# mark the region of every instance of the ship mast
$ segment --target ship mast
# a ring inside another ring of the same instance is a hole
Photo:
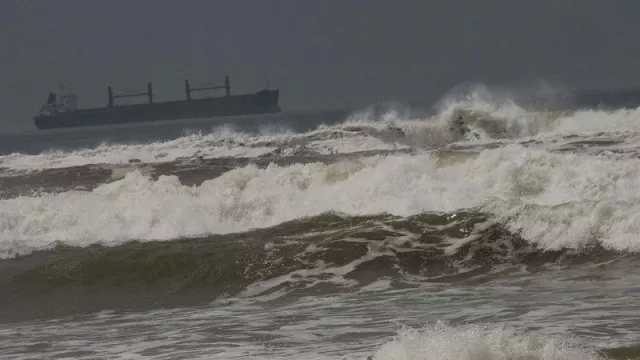
[[[131,93],[114,95],[112,86],[108,86],[108,106],[113,108],[114,104],[114,99],[117,98],[136,97],[143,96],[147,96],[149,105],[153,103],[153,93],[152,84],[150,81],[147,85],[147,91],[145,92]]]
[[[199,87],[197,88],[191,87],[189,80],[185,80],[185,91],[187,100],[191,100],[191,93],[196,91],[200,91],[215,90],[224,89],[227,97],[231,95],[230,83],[229,76],[225,76],[224,85],[215,85]]]

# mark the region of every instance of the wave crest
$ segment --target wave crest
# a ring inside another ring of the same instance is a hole
[[[240,232],[333,211],[353,216],[387,214],[406,217],[426,212],[455,212],[464,209],[474,209],[491,214],[499,222],[528,241],[549,249],[578,248],[596,241],[606,248],[621,251],[639,251],[640,243],[635,240],[640,209],[640,165],[637,159],[619,160],[572,154],[557,154],[515,146],[484,150],[478,154],[464,153],[454,156],[431,153],[413,155],[401,154],[347,159],[333,163],[312,163],[283,166],[272,165],[262,168],[252,164],[231,170],[198,186],[184,186],[176,176],[160,176],[156,181],[139,171],[128,173],[123,179],[99,186],[91,191],[77,191],[0,200],[0,252],[3,257],[10,257],[49,247],[57,241],[73,246],[85,246],[92,244],[117,245],[130,240],[169,240],[177,238]]]

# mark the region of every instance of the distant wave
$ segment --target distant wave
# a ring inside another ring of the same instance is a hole
[[[622,109],[615,111],[593,110],[549,111],[523,107],[509,97],[497,96],[480,88],[460,96],[447,98],[441,103],[437,114],[427,117],[411,117],[401,110],[388,109],[384,112],[365,110],[353,113],[340,124],[323,125],[312,131],[304,133],[296,133],[284,128],[268,128],[257,134],[239,132],[226,126],[214,128],[209,134],[196,133],[168,141],[143,144],[104,144],[95,148],[70,151],[50,151],[37,155],[29,155],[17,153],[0,156],[0,167],[4,172],[31,171],[49,168],[59,168],[92,164],[125,164],[131,161],[146,163],[170,162],[178,159],[228,157],[287,156],[301,151],[317,154],[336,154],[370,150],[385,150],[403,148],[433,148],[459,142],[491,141],[500,139],[517,141],[534,136],[551,137],[572,134],[586,135],[602,132],[640,131],[640,109]]]

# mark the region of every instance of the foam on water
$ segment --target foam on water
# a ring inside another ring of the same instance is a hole
[[[212,307],[167,309],[144,312],[105,312],[74,318],[72,324],[66,319],[7,324],[0,332],[7,342],[0,352],[7,359],[54,356],[90,359],[117,356],[121,358],[162,358],[166,357],[238,359],[364,359],[371,355],[373,359],[500,360],[524,359],[531,360],[603,360],[593,348],[603,349],[609,341],[601,329],[614,330],[622,315],[611,319],[604,314],[598,329],[585,321],[572,320],[573,302],[560,302],[568,295],[561,292],[567,285],[559,285],[552,291],[545,289],[551,297],[543,299],[536,298],[536,290],[524,286],[508,293],[500,289],[461,289],[431,293],[416,289],[394,290],[377,293],[303,297],[295,301],[276,302],[243,299],[217,303]],[[524,303],[527,309],[549,309],[555,314],[518,317]],[[630,296],[626,300],[625,318],[631,317],[636,309]],[[628,343],[634,342],[634,327],[630,325],[622,331]],[[507,322],[486,322],[487,311],[495,310],[495,318],[508,318]],[[594,303],[592,311],[581,308],[583,314],[591,320],[602,306]],[[576,335],[567,328],[591,330],[588,334]],[[456,318],[458,325],[438,321],[438,319]],[[598,298],[605,303],[610,292]],[[466,315],[460,316],[459,310],[464,308]],[[470,320],[474,325],[462,325]],[[528,329],[535,324],[537,331]],[[453,301],[459,306],[451,307]],[[44,343],[50,346],[37,346]]]
[[[604,359],[594,351],[579,347],[558,337],[545,337],[517,334],[507,328],[486,328],[478,326],[452,327],[442,324],[437,324],[421,331],[411,330],[405,330],[394,340],[382,346],[376,353],[372,360],[416,360],[421,359],[444,360],[502,360],[519,359],[542,360],[596,360]]]
[[[246,140],[247,134],[237,133],[230,129],[222,128],[212,134],[192,134],[170,141],[141,144],[104,144],[95,148],[70,151],[51,150],[37,155],[29,155],[18,153],[0,156],[0,166],[14,170],[25,171],[49,168],[60,168],[93,164],[118,164],[127,163],[134,158],[146,163],[153,163],[171,161],[184,157],[202,156],[207,157],[244,156],[252,157],[273,151],[276,147],[255,147],[237,146],[236,143]],[[229,139],[236,140],[230,144]]]
[[[238,132],[229,128],[217,128],[209,134],[193,134],[169,141],[144,144],[105,144],[96,148],[71,151],[58,151],[54,150],[35,155],[16,153],[0,156],[0,168],[10,169],[9,173],[17,171],[31,171],[52,168],[60,168],[93,164],[125,164],[134,159],[144,163],[170,162],[182,158],[256,157],[275,152],[281,156],[291,155],[301,148],[320,154],[348,153],[365,150],[385,150],[406,147],[394,141],[393,135],[386,134],[385,130],[370,126],[359,129],[353,129],[349,127],[322,127],[317,130],[302,134],[297,134],[286,131],[273,134],[266,133],[256,134]]]
[[[513,231],[546,249],[587,246],[597,241],[606,248],[624,251],[640,251],[637,234],[640,230],[640,159],[619,160],[576,154],[559,154],[514,145],[489,150],[448,162],[433,154],[378,156],[329,164],[299,164],[283,167],[272,165],[264,169],[251,165],[230,171],[197,187],[183,186],[175,176],[162,176],[156,182],[137,171],[128,174],[121,180],[101,186],[90,192],[80,191],[0,200],[0,255],[9,257],[52,246],[57,240],[76,247],[95,243],[114,245],[130,240],[164,240],[215,233],[229,233],[274,225],[299,218],[331,211],[352,215],[363,215],[385,213],[406,216],[429,211],[450,212],[471,208],[489,213]]]

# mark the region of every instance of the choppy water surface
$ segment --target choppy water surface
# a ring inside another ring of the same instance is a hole
[[[638,344],[640,269],[640,109],[549,112],[526,110],[512,102],[496,102],[473,97],[450,103],[433,116],[419,117],[390,112],[378,116],[363,112],[304,129],[279,125],[250,130],[221,127],[158,141],[112,141],[90,147],[8,152],[0,157],[0,354],[3,359],[52,358],[87,359],[342,359],[591,359],[632,357]],[[53,133],[48,141],[71,135]]]

